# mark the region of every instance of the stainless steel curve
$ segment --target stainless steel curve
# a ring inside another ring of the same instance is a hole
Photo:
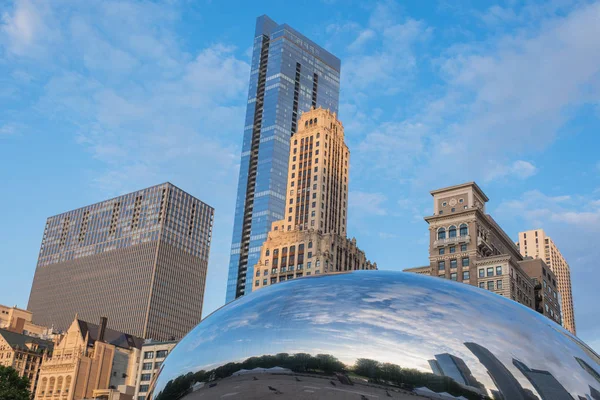
[[[448,280],[406,273],[383,271],[361,271],[345,274],[303,278],[277,284],[252,293],[230,303],[208,316],[179,343],[165,361],[153,384],[148,400],[183,399],[256,399],[269,398],[294,399],[461,398],[473,399],[486,398],[512,400],[529,399],[600,399],[600,357],[589,347],[551,320],[517,303],[485,290]]]

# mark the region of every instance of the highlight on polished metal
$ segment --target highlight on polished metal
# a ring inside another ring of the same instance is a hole
[[[600,357],[584,343],[551,320],[520,304],[479,288],[447,280],[413,274],[384,271],[358,271],[346,274],[302,278],[273,285],[235,300],[208,316],[179,343],[165,361],[153,384],[148,400],[243,399],[279,398],[284,399],[442,399],[463,398],[467,399],[544,400],[600,399]]]

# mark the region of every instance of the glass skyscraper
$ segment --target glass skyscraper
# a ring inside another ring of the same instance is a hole
[[[254,41],[247,108],[244,131],[227,289],[227,303],[253,289],[245,284],[252,281],[253,267],[259,259],[261,247],[266,238],[272,222],[284,218],[290,138],[297,129],[297,122],[301,113],[320,106],[338,113],[340,60],[286,24],[279,25],[264,14],[257,19]]]
[[[171,337],[181,338],[201,320],[201,316],[213,222],[214,209],[172,184],[165,183],[51,217],[47,220],[27,309],[33,312],[33,322],[65,331],[77,313],[81,319],[95,321],[106,315],[110,328],[141,337],[165,340]]]

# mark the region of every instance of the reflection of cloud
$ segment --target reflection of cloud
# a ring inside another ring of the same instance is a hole
[[[521,305],[484,290],[445,280],[408,274],[369,271],[365,272],[303,279],[281,283],[241,298],[211,315],[184,339],[167,361],[161,383],[185,370],[208,369],[229,362],[267,354],[288,353],[331,354],[347,365],[353,365],[359,357],[390,363],[431,373],[428,361],[438,354],[448,353],[465,361],[475,378],[489,389],[495,387],[485,368],[463,344],[467,342],[482,343],[513,374],[523,388],[534,390],[531,384],[512,363],[513,357],[522,360],[532,368],[548,370],[568,390],[573,393],[590,379],[570,355],[574,354],[590,363],[594,363],[578,346],[553,329],[560,329],[544,317]],[[570,369],[573,377],[565,376],[564,368]]]

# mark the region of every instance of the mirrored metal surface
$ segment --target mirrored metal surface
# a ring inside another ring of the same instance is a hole
[[[156,379],[149,399],[256,399],[269,398],[294,399],[353,399],[484,398],[514,400],[527,399],[600,399],[600,358],[592,349],[551,320],[517,303],[482,289],[442,279],[413,274],[383,271],[361,271],[348,274],[303,278],[274,285],[245,296],[216,311],[204,320],[179,343],[168,357]]]

